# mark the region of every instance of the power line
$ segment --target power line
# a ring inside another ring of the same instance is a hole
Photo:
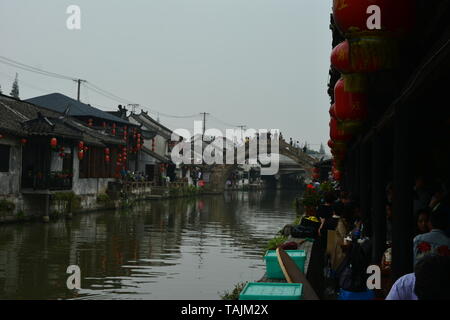
[[[75,78],[64,75],[48,71],[28,65],[3,56],[0,56],[0,63],[6,64],[23,70],[36,73],[50,77],[59,78],[59,79],[68,80],[78,80]]]
[[[123,104],[138,105],[137,102],[126,99],[108,91],[96,85],[89,81],[57,73],[44,70],[3,56],[0,56],[0,63],[24,70],[30,72],[62,80],[74,81],[78,84],[77,97],[78,101],[80,101],[80,86],[82,85],[88,89],[96,93],[113,101]],[[176,118],[181,119],[194,118],[198,116],[198,114],[186,115],[173,115],[161,112],[152,108],[144,107],[151,113],[169,118]],[[215,120],[227,126],[236,127],[236,125],[225,122],[217,118],[212,116]],[[206,119],[204,114],[204,123]]]

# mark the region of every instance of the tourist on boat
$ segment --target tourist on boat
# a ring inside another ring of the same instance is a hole
[[[439,208],[431,213],[429,223],[431,231],[427,233],[421,234],[416,236],[413,241],[414,255],[414,264],[416,264],[419,260],[428,255],[434,253],[442,255],[450,255],[450,238],[446,236],[445,231],[448,227],[448,216],[449,212],[443,208]]]

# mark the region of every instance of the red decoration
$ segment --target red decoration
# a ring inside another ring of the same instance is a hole
[[[27,143],[27,139],[23,138],[20,140],[20,141],[22,145],[25,145]]]
[[[448,246],[444,245],[443,245],[439,247],[438,246],[437,251],[438,255],[445,256],[450,256],[450,248]]]
[[[110,149],[109,148],[105,148],[104,153],[105,151],[105,155],[109,155],[110,153]]]
[[[346,141],[351,140],[352,136],[338,127],[338,120],[332,118],[330,121],[329,126],[330,124],[330,134],[331,140],[335,141]]]
[[[84,148],[84,142],[82,141],[80,141],[78,145],[78,148],[81,150],[85,149]]]
[[[108,155],[105,156],[105,160],[108,164],[110,161],[110,156]]]
[[[425,242],[421,242],[417,247],[420,252],[423,253],[427,252],[431,250],[431,246],[430,243],[423,241]]]
[[[411,30],[413,23],[414,9],[414,1],[408,0],[333,0],[333,15],[335,23],[342,33],[347,37],[363,34],[383,34],[395,36],[400,36]],[[380,8],[381,24],[381,30],[372,29],[368,29],[368,20],[374,13],[366,13],[371,5],[375,5]]]
[[[50,144],[52,148],[56,148],[57,144],[57,139],[55,138],[51,138]]]
[[[336,118],[335,109],[335,104],[331,105],[331,106],[329,110],[329,113],[331,118]]]
[[[83,160],[84,156],[84,152],[82,150],[78,152],[78,156],[79,160]]]
[[[380,39],[374,38],[370,39],[366,38],[362,38],[355,41],[350,42],[346,40],[335,47],[332,52],[331,57],[331,63],[334,68],[343,74],[358,73],[370,73],[378,71],[389,65],[389,56],[382,52],[378,51],[384,47],[387,48],[385,43]]]
[[[334,89],[335,103],[334,112],[335,116],[338,120],[345,121],[361,121],[365,120],[368,114],[367,107],[367,95],[364,93],[350,92],[346,92],[344,88],[344,81],[341,77],[337,82]]]

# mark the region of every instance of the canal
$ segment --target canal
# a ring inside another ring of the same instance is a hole
[[[262,255],[268,240],[274,237],[278,230],[295,219],[296,214],[292,202],[297,193],[290,191],[255,191],[251,192],[232,192],[222,195],[141,202],[130,211],[109,211],[75,215],[71,220],[60,220],[46,224],[36,222],[0,226],[0,299],[220,299],[220,293],[233,288],[237,282],[257,280],[264,274],[265,267]],[[78,265],[81,270],[81,289],[77,293],[66,288],[66,270],[69,265]]]

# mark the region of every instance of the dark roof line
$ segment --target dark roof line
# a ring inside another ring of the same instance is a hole
[[[61,113],[65,112],[69,106],[68,115],[74,117],[78,116],[85,117],[83,116],[102,119],[104,120],[116,122],[128,125],[134,125],[129,122],[116,116],[87,104],[75,100],[69,97],[59,93],[53,93],[46,95],[40,96],[25,100],[25,101],[39,106],[40,107]]]

